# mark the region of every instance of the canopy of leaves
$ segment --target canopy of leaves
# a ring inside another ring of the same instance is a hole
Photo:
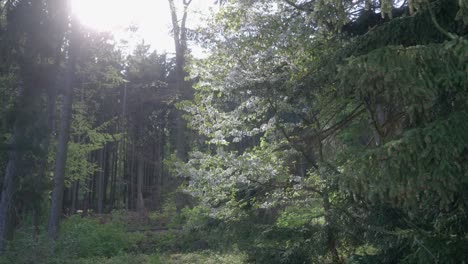
[[[180,169],[192,177],[188,190],[224,219],[238,219],[238,212],[256,210],[268,202],[279,210],[317,198],[322,199],[327,223],[332,229],[340,251],[344,254],[357,254],[358,246],[373,245],[376,254],[386,261],[432,260],[453,263],[464,258],[457,253],[467,243],[464,225],[466,221],[467,158],[468,140],[466,136],[468,72],[465,5],[462,1],[411,1],[399,7],[392,1],[238,1],[225,3],[221,11],[200,30],[197,37],[212,52],[209,58],[192,62],[192,75],[199,79],[195,101],[184,105],[191,126],[207,138],[207,144],[216,145],[203,152],[194,152],[189,162]],[[374,216],[380,208],[391,208],[397,214],[382,216],[377,222]],[[372,239],[356,239],[355,234],[364,231],[380,238],[380,243]],[[396,255],[397,248],[404,249],[405,254]],[[340,224],[355,222],[356,228]],[[324,243],[330,243],[330,238],[324,238]],[[457,246],[442,246],[441,242]],[[394,225],[383,224],[394,220]],[[277,220],[284,224],[285,217]]]

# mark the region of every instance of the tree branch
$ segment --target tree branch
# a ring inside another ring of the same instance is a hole
[[[316,163],[315,159],[314,159],[308,155],[304,149],[300,148],[295,144],[294,143],[290,137],[286,132],[284,128],[285,127],[279,126],[277,122],[275,122],[276,126],[280,131],[286,139],[291,146],[297,151],[301,153],[308,162],[316,169],[318,169],[318,165]],[[268,96],[267,100],[270,106],[273,110],[275,114],[276,116],[278,112],[276,108],[270,98]]]
[[[450,32],[444,29],[438,22],[432,8],[431,4],[428,2],[427,1],[428,8],[431,18],[432,21],[437,30],[438,30],[444,35],[450,39],[453,40],[457,39],[457,35]]]
[[[299,5],[294,2],[290,0],[283,0],[284,2],[298,10],[304,11],[308,13],[310,13],[314,10],[310,8],[308,8],[305,6],[311,2],[307,3],[304,4],[300,5]]]

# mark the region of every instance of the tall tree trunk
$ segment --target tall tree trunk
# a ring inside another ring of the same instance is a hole
[[[131,155],[129,167],[128,182],[128,209],[132,210],[133,209],[135,208],[134,204],[134,183],[133,176],[135,169],[135,148],[134,144],[132,144],[131,149]]]
[[[63,201],[62,206],[62,214],[66,216],[70,215],[69,214],[70,204],[72,193],[72,191],[71,186],[69,187],[64,187]]]
[[[325,226],[326,244],[327,248],[331,255],[333,263],[344,263],[344,261],[341,257],[338,251],[337,246],[336,230],[335,225],[335,220],[333,219],[332,208],[330,201],[330,191],[331,181],[328,176],[321,173],[320,176],[322,181],[326,183],[321,195],[322,199],[322,204],[324,211]],[[319,154],[319,158],[321,166],[326,166],[326,164],[323,152],[323,145],[320,140],[318,147]],[[326,170],[328,168],[323,168]]]
[[[79,189],[80,181],[78,180],[74,182],[73,181],[72,187],[72,191],[71,204],[70,213],[71,215],[75,214],[77,210],[77,206]]]
[[[72,110],[72,96],[73,94],[72,87],[75,75],[76,59],[78,47],[78,41],[77,37],[78,33],[76,28],[72,28],[69,50],[69,59],[66,76],[65,75],[64,94],[64,101],[63,110],[60,122],[59,136],[58,141],[56,159],[56,165],[54,175],[54,187],[52,193],[52,197],[48,229],[48,237],[55,240],[58,236],[58,232],[62,210],[63,197],[65,173],[70,125]]]
[[[116,185],[118,165],[118,147],[117,144],[113,150],[111,160],[111,166],[112,170],[111,175],[110,194],[110,199],[109,201],[110,209],[113,210],[115,206],[116,192]]]
[[[158,149],[158,145],[160,141],[160,139],[157,140],[157,141],[153,143],[153,151],[152,160],[153,164],[151,170],[151,177],[149,183],[149,188],[151,195],[151,210],[156,210],[157,208],[157,195],[159,191],[158,189],[157,182],[159,165],[158,156],[159,156]]]
[[[42,161],[41,166],[41,171],[40,176],[35,178],[35,187],[39,190],[43,190],[43,182],[46,178],[49,170],[47,157],[49,153],[50,143],[53,134],[55,130],[55,122],[56,102],[57,94],[58,82],[57,78],[53,78],[56,80],[51,81],[51,84],[47,94],[47,133],[45,137],[43,146],[44,150],[45,156]],[[33,208],[33,217],[32,221],[33,227],[33,239],[36,240],[39,234],[39,227],[40,223],[42,203],[42,199],[38,200]],[[63,46],[63,39],[59,45],[58,45],[55,57],[54,67],[53,71],[57,74],[61,73],[60,72],[60,65],[62,61],[62,54],[61,50]]]
[[[104,172],[103,191],[103,212],[105,212],[108,205],[108,198],[107,192],[109,183],[109,179],[111,176],[112,168],[110,162],[111,162],[110,157],[111,159],[111,147],[110,145],[106,145],[104,155]]]
[[[18,138],[21,133],[22,128],[16,127],[11,140],[12,149],[9,153],[8,157],[9,159],[6,168],[5,174],[3,182],[0,205],[0,253],[3,253],[6,245],[6,241],[8,229],[8,222],[11,216],[11,211],[13,204],[13,197],[15,190],[15,179],[17,176],[17,169],[19,158],[19,151],[17,145]]]
[[[165,184],[166,170],[164,163],[165,155],[165,146],[167,138],[163,128],[161,132],[161,137],[162,141],[160,145],[160,175],[158,184],[159,186],[159,203],[161,210],[162,208],[162,202],[163,192]],[[165,128],[167,125],[167,118],[165,118]]]
[[[34,49],[36,35],[29,31],[26,31],[26,39],[25,50],[20,61],[20,70],[23,83],[19,90],[19,94],[15,111],[16,113],[12,134],[9,143],[10,148],[8,152],[8,160],[5,171],[0,199],[0,254],[4,253],[8,231],[9,224],[11,219],[11,211],[14,204],[14,195],[16,188],[16,183],[18,176],[19,163],[22,155],[21,146],[23,143],[28,123],[27,116],[39,109],[35,108],[40,96],[34,93],[40,89],[35,89],[34,85],[36,84],[34,79],[36,74],[34,67],[36,55],[36,49]],[[36,12],[41,9],[41,1],[33,1],[28,12]],[[13,4],[9,2],[5,6],[10,6]],[[7,12],[4,8],[3,11]]]
[[[90,209],[93,210],[94,214],[97,210],[97,199],[96,199],[99,186],[98,188],[97,184],[98,186],[99,171],[98,171],[94,173],[92,177],[92,185],[90,197]],[[94,161],[99,163],[98,160],[98,153],[95,153],[95,156]]]
[[[8,160],[3,180],[2,190],[0,198],[0,255],[5,248],[9,225],[11,218],[11,214],[14,203],[14,194],[16,190],[16,184],[18,176],[19,164],[22,154],[22,146],[23,144],[27,126],[30,119],[29,115],[35,111],[37,111],[36,106],[39,97],[36,93],[39,89],[34,89],[33,72],[31,65],[23,65],[22,74],[24,85],[20,88],[18,102],[16,106],[16,110],[17,114],[15,120],[13,131],[9,143],[10,148],[8,152]]]
[[[86,194],[83,199],[83,210],[82,215],[84,216],[88,215],[89,207],[90,209],[91,198],[91,194],[93,186],[93,176],[92,176],[87,180],[86,187]],[[88,160],[92,161],[93,160],[92,155],[90,152],[88,159]]]
[[[180,26],[178,20],[177,11],[174,0],[168,0],[170,8],[173,31],[176,56],[176,85],[177,95],[179,100],[184,100],[189,98],[188,86],[185,80],[187,73],[184,68],[186,64],[186,60],[185,58],[187,51],[187,34],[186,23],[188,12],[188,8],[192,0],[183,0],[183,12]],[[176,155],[181,160],[186,160],[187,156],[187,152],[186,148],[187,144],[185,136],[186,132],[186,124],[182,117],[183,113],[179,109],[176,113]]]
[[[119,145],[117,156],[117,160],[118,164],[116,178],[116,192],[118,193],[117,198],[118,200],[118,195],[122,195],[122,201],[125,206],[127,203],[127,188],[125,182],[126,173],[127,169],[127,157],[128,157],[126,141],[126,122],[127,100],[127,83],[125,83],[123,88],[122,99],[123,104],[122,106],[122,110],[120,123],[120,127],[121,139]]]
[[[144,211],[144,207],[143,192],[144,170],[144,164],[145,166],[143,159],[140,158],[139,162],[138,160],[137,175],[137,210],[141,215]]]
[[[104,148],[100,150],[99,151],[98,158],[98,162],[100,169],[99,173],[97,175],[96,187],[97,199],[97,211],[98,215],[103,213],[104,193],[104,184],[105,164],[105,145]]]
[[[324,190],[322,194],[322,199],[324,212],[325,224],[326,243],[328,249],[331,254],[333,263],[343,263],[342,259],[341,258],[337,249],[337,243],[335,233],[334,222],[332,214],[328,191]]]

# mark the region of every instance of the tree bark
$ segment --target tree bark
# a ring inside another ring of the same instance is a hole
[[[335,234],[333,217],[331,214],[331,208],[328,191],[326,190],[325,189],[322,195],[322,199],[324,211],[325,225],[326,241],[327,247],[329,251],[331,254],[333,263],[343,263],[343,262],[337,249],[337,246]]]
[[[131,153],[131,157],[129,166],[128,185],[129,190],[128,195],[128,209],[132,211],[135,207],[135,201],[134,203],[135,197],[135,189],[133,176],[135,171],[135,147],[132,143]]]
[[[83,207],[82,216],[86,216],[88,213],[89,208],[90,206],[91,194],[92,188],[93,178],[92,176],[87,180],[86,185],[87,185],[86,188],[87,189],[86,194],[83,199]],[[88,154],[88,160],[92,161],[92,153]]]
[[[18,136],[18,132],[19,134],[21,129],[17,126],[11,139],[11,143],[14,147],[9,153],[9,159],[6,168],[5,174],[3,182],[0,205],[0,255],[4,250],[6,245],[6,241],[8,229],[8,222],[10,218],[11,214],[11,208],[13,204],[13,197],[15,189],[15,179],[17,175],[17,165],[19,158],[19,151],[17,146]]]
[[[111,210],[113,210],[115,206],[116,192],[116,187],[118,164],[118,147],[116,144],[115,149],[113,149],[111,161],[112,161],[111,167],[112,167],[111,177],[110,194],[110,199],[109,203]]]
[[[137,210],[141,215],[144,211],[144,208],[143,191],[144,172],[144,162],[141,158],[138,162],[137,173]]]
[[[29,120],[28,116],[31,112],[36,111],[35,107],[39,96],[34,93],[38,91],[33,86],[34,81],[32,80],[33,70],[29,64],[24,64],[22,71],[22,75],[24,83],[23,87],[20,87],[19,96],[16,110],[17,114],[9,144],[11,148],[8,153],[8,160],[3,180],[2,191],[0,197],[0,254],[2,254],[5,248],[9,225],[11,218],[11,211],[14,204],[14,195],[16,188],[16,183],[18,176],[19,163],[22,155],[21,145],[24,144],[24,140],[27,124]],[[32,46],[32,43],[27,44]]]
[[[338,251],[337,246],[337,242],[335,226],[335,222],[333,218],[332,211],[332,207],[330,201],[330,189],[331,183],[327,176],[320,172],[320,176],[322,181],[326,182],[325,188],[323,190],[321,196],[323,205],[325,222],[325,226],[326,244],[327,248],[331,255],[333,263],[344,263],[344,261],[341,257]],[[318,149],[320,162],[321,166],[326,163],[323,152],[323,145],[321,140],[318,145]]]
[[[36,35],[27,29],[26,34],[26,42],[24,52],[19,60],[21,74],[23,85],[19,90],[19,94],[15,111],[17,113],[12,131],[12,135],[9,144],[11,148],[8,152],[8,160],[5,171],[0,198],[0,255],[5,250],[7,236],[9,229],[9,223],[11,219],[11,211],[14,204],[14,194],[16,190],[16,183],[18,176],[19,164],[22,154],[22,146],[28,123],[28,116],[37,111],[36,105],[41,95],[36,94],[40,89],[35,89],[36,73],[34,67],[37,49],[34,49]],[[40,1],[35,1],[31,3],[32,6],[30,11],[35,12],[40,10]],[[10,6],[12,2],[8,2],[2,7]],[[0,13],[6,12],[6,9],[2,9]]]
[[[56,77],[52,79],[54,80],[50,80],[50,86],[47,93],[47,133],[44,139],[43,147],[45,155],[42,160],[40,167],[41,171],[40,176],[35,178],[35,186],[38,190],[42,190],[44,185],[44,181],[47,177],[47,174],[49,170],[47,157],[49,153],[50,144],[52,136],[55,130],[55,118],[56,106],[57,90],[59,83]],[[39,234],[39,227],[40,223],[42,202],[42,195],[40,200],[36,201],[33,210],[33,239],[36,240]],[[60,42],[57,47],[54,64],[53,72],[58,76],[60,72],[60,66],[63,58],[61,50],[63,46],[63,36]]]
[[[182,19],[180,25],[178,20],[177,11],[174,0],[168,0],[170,8],[174,39],[176,55],[176,88],[178,99],[183,100],[188,99],[188,87],[185,78],[188,75],[184,68],[186,64],[186,60],[185,58],[187,51],[187,34],[186,23],[188,12],[188,8],[192,0],[183,0],[183,10]],[[179,110],[176,111],[176,154],[179,159],[185,161],[187,157],[186,147],[187,143],[185,138],[186,124],[182,117],[183,113]]]
[[[110,161],[111,155],[111,145],[107,144],[105,148],[104,157],[104,173],[103,192],[103,212],[107,211],[106,210],[106,207],[108,207],[108,200],[109,198],[107,192],[109,184],[109,180],[111,177],[112,168],[111,165],[111,159]]]
[[[121,126],[121,139],[119,145],[117,156],[117,160],[118,164],[117,169],[118,173],[116,175],[116,187],[117,187],[116,191],[118,195],[122,195],[122,199],[123,205],[127,205],[127,185],[125,180],[127,168],[128,168],[127,157],[128,157],[126,141],[126,122],[127,100],[127,83],[125,83],[123,88],[122,101],[123,101],[120,126]]]
[[[62,210],[64,185],[65,173],[68,145],[71,116],[72,114],[72,98],[73,94],[72,87],[75,75],[76,60],[78,45],[78,41],[77,37],[78,33],[76,28],[72,28],[71,31],[72,36],[70,41],[69,52],[69,59],[66,76],[65,75],[64,92],[64,101],[63,110],[60,122],[59,136],[58,141],[56,159],[56,163],[54,175],[54,185],[52,193],[52,197],[48,229],[48,238],[55,240],[58,236],[58,232]]]
[[[96,188],[97,196],[97,211],[98,215],[103,213],[104,193],[104,184],[105,164],[105,146],[103,149],[99,150],[98,158],[98,162],[100,169],[100,170],[97,176]]]
[[[77,210],[78,195],[79,191],[79,187],[80,181],[78,180],[74,182],[73,181],[72,188],[71,204],[70,213],[71,215],[75,214]]]

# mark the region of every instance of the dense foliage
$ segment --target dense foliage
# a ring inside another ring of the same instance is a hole
[[[333,0],[261,0],[217,1],[218,9],[199,29],[187,30],[185,23],[191,1],[182,1],[182,14],[170,0],[176,56],[154,52],[144,42],[126,57],[111,35],[84,28],[71,18],[64,3],[56,0],[0,1],[0,168],[2,172],[0,210],[0,261],[11,263],[181,263],[189,261],[204,263],[389,263],[464,263],[468,257],[468,132],[468,2],[464,0],[363,1]],[[189,56],[188,41],[196,41],[208,51],[205,58]],[[50,203],[49,236],[43,231]],[[60,220],[64,215],[69,216],[56,236]]]
[[[457,263],[466,258],[462,250],[467,245],[465,225],[467,220],[465,212],[467,140],[466,134],[468,74],[466,27],[463,12],[465,3],[454,1],[419,1],[394,9],[392,1],[381,1],[381,18],[375,15],[380,5],[374,2],[318,1],[240,1],[227,3],[207,27],[201,29],[198,38],[212,52],[208,58],[194,62],[192,74],[199,79],[195,101],[186,105],[191,126],[208,138],[206,150],[192,152],[190,161],[179,168],[192,176],[188,191],[201,199],[201,203],[210,209],[212,217],[241,225],[244,220],[259,228],[254,234],[281,234],[280,229],[271,232],[271,228],[278,225],[288,230],[282,238],[258,236],[250,246],[252,257],[263,263],[341,262],[348,261],[390,263]],[[267,255],[278,249],[278,255],[271,260],[262,259],[254,248],[263,248],[272,241],[279,243],[274,249],[270,248]],[[301,242],[295,241],[302,236],[295,233],[296,222],[310,236]],[[264,213],[269,219],[267,223],[255,221]]]

